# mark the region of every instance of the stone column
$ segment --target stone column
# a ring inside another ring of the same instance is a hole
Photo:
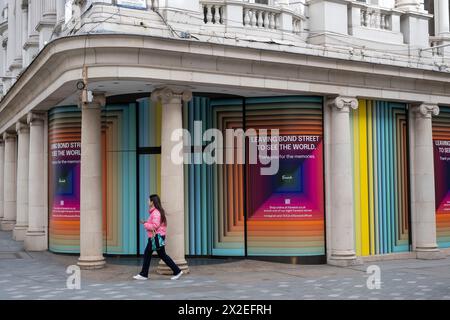
[[[396,7],[397,9],[401,9],[407,11],[418,11],[420,7],[420,1],[418,0],[396,0]]]
[[[1,229],[5,231],[12,231],[16,222],[16,153],[16,135],[11,133],[4,133],[3,138],[5,142],[5,150],[4,183],[4,217],[1,223]]]
[[[413,243],[418,259],[432,259],[441,258],[442,256],[437,246],[436,235],[436,221],[434,167],[434,158],[432,134],[432,115],[439,115],[439,106],[431,104],[421,104],[412,108],[413,122],[413,164],[412,168],[413,182],[412,189],[414,209],[412,219],[413,229]]]
[[[436,36],[448,36],[450,32],[450,20],[449,5],[449,1],[447,0],[434,0],[435,8],[434,13],[435,11],[435,20]]]
[[[17,181],[17,221],[13,231],[13,239],[17,241],[24,241],[28,226],[28,190],[29,168],[30,135],[28,125],[20,122],[17,122],[16,129],[18,136]]]
[[[155,90],[151,96],[152,101],[162,101],[162,123],[161,142],[162,146],[161,161],[161,195],[162,204],[166,211],[168,224],[167,243],[166,249],[168,253],[183,272],[189,272],[188,264],[185,259],[185,237],[184,232],[185,228],[184,224],[185,220],[184,215],[184,170],[183,163],[176,163],[171,157],[173,147],[177,145],[179,141],[171,141],[172,132],[183,128],[182,121],[182,102],[192,100],[192,92],[181,89],[164,88]],[[161,261],[157,271],[161,274],[172,274],[172,271]]]
[[[39,21],[40,15],[40,5],[41,5],[40,1],[36,0],[37,1],[30,1],[28,5],[28,14],[27,19],[28,17],[27,26],[28,28],[24,46],[25,53],[24,58],[24,67],[28,66],[37,55],[39,48],[39,35],[36,29]]]
[[[17,41],[17,37],[11,36],[17,33],[16,30],[15,15],[11,14],[14,8],[15,4],[15,0],[8,0],[8,26],[7,31],[8,35],[7,46],[7,64],[6,68],[8,72],[15,68],[14,67],[15,51],[16,46],[15,43]]]
[[[45,114],[29,113],[27,117],[27,122],[29,126],[30,133],[29,156],[28,197],[28,229],[25,238],[25,250],[30,251],[44,251],[48,249],[48,235],[47,224],[48,214],[46,208],[46,191],[47,187],[44,176],[45,170],[45,142],[44,144],[45,135],[44,128]]]
[[[16,38],[14,43],[15,45],[14,53],[15,51],[14,62],[12,68],[13,75],[16,76],[18,75],[22,68],[23,62],[23,32],[22,30],[23,26],[22,19],[23,21],[22,6],[22,0],[15,0],[15,27],[16,33],[15,31],[14,37]]]
[[[5,147],[4,142],[2,137],[0,137],[0,226],[4,216],[4,169],[5,161],[4,163]]]
[[[56,4],[55,0],[42,0],[42,13],[40,21],[37,27],[37,31],[39,32],[39,47],[40,51],[51,39],[56,22]]]
[[[25,54],[26,52],[24,48],[25,42],[27,41],[28,37],[28,12],[29,14],[28,7],[28,3],[26,2],[22,2],[21,6],[22,24],[21,28],[22,36],[22,41],[21,45],[22,53],[22,57],[24,65],[25,67],[26,62],[26,58]]]
[[[65,20],[65,2],[63,1],[56,1],[56,24],[60,29],[63,24],[64,24]]]
[[[103,256],[103,235],[102,212],[102,173],[101,140],[101,108],[106,104],[106,99],[104,94],[94,94],[93,103],[82,103],[82,129],[81,146],[81,178],[80,213],[80,257],[77,265],[84,269],[94,269],[103,268],[105,264],[105,260]]]
[[[331,235],[331,254],[328,261],[329,264],[341,266],[346,266],[353,265],[357,263],[355,248],[354,233],[354,212],[352,163],[351,144],[350,113],[351,109],[357,109],[358,105],[358,100],[353,97],[346,97],[340,96],[328,102],[328,106],[332,108],[330,125],[331,153],[330,158],[331,164],[330,169],[331,193],[331,204],[332,212],[330,213],[331,225],[330,229]]]

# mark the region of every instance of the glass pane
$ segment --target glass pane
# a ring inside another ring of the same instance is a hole
[[[139,205],[138,203],[139,210],[139,220],[147,220],[149,216],[148,200],[150,195],[155,194],[160,194],[161,180],[160,172],[161,162],[161,155],[139,155]],[[146,246],[148,237],[142,225],[139,225],[139,238],[140,244],[139,248],[140,254],[143,254]]]
[[[439,115],[433,118],[433,133],[434,155],[435,184],[436,206],[436,224],[437,242],[440,248],[450,248],[450,108],[446,107],[440,107],[440,111]]]
[[[408,165],[408,137],[406,105],[380,101],[360,100],[358,109],[351,112],[351,121],[352,135],[354,187],[355,202],[354,206],[355,244],[357,255],[363,256],[409,251],[409,203],[408,196],[409,192]]]
[[[323,130],[322,98],[274,98],[248,99],[246,103],[246,130],[253,129],[254,134],[249,141],[257,142],[260,158],[264,149],[277,149],[279,154],[268,150],[271,164],[261,164],[260,160],[256,163],[249,158],[251,149],[247,153],[247,221],[248,235],[247,239],[248,255],[253,256],[323,256],[325,252],[324,211]],[[279,129],[279,136],[270,136],[270,129]],[[267,174],[262,169],[270,166],[277,169]],[[267,137],[275,139],[265,143]],[[248,147],[252,148],[253,143],[247,143]],[[264,129],[269,131],[265,137]]]
[[[102,163],[103,173],[104,203],[103,208],[104,212],[103,221],[104,225],[105,247],[104,252],[110,254],[136,254],[137,250],[137,230],[136,225],[137,221],[136,170],[136,104],[128,105],[107,105],[102,115],[103,124],[102,129],[103,155]]]
[[[244,256],[244,210],[243,187],[243,164],[223,164],[222,160],[209,165],[204,162],[202,149],[212,145],[213,141],[203,141],[202,136],[207,129],[214,128],[222,132],[225,138],[225,129],[242,129],[242,100],[210,100],[209,98],[195,97],[184,110],[184,126],[191,133],[192,145],[197,141],[200,148],[195,149],[189,164],[185,166],[186,213],[187,223],[186,235],[187,241],[186,246],[188,255]],[[200,136],[195,134],[198,130]],[[195,121],[198,129],[196,131]]]
[[[138,100],[139,116],[139,148],[157,147],[161,147],[161,124],[162,106],[160,102],[156,103],[152,101],[148,98]]]

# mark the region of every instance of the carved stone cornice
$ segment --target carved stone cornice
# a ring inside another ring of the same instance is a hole
[[[414,106],[413,107],[413,112],[415,112],[417,116],[420,116],[424,118],[432,118],[432,116],[436,116],[439,115],[440,110],[438,105],[434,104],[426,103],[422,103],[422,104]]]
[[[358,101],[355,97],[341,96],[336,97],[336,98],[329,100],[328,105],[333,108],[333,107],[337,109],[340,112],[350,112],[350,109],[356,110],[358,107]]]
[[[193,96],[191,91],[189,90],[182,89],[178,89],[167,87],[156,89],[152,92],[151,96],[151,100],[155,102],[160,101],[163,103],[167,103],[171,101],[173,99],[178,99],[181,101],[187,102],[191,100]]]

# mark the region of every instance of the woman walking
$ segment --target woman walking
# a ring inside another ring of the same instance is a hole
[[[150,210],[149,211],[150,216],[147,221],[141,221],[148,234],[148,242],[144,254],[144,260],[141,272],[132,278],[139,280],[147,280],[152,256],[154,249],[152,246],[152,238],[154,237],[159,239],[158,234],[165,242],[167,223],[167,221],[165,212],[161,205],[160,199],[158,195],[151,195],[148,202]],[[161,247],[156,249],[158,256],[172,269],[174,276],[170,279],[175,280],[181,277],[183,273],[170,257],[166,254],[164,244]]]

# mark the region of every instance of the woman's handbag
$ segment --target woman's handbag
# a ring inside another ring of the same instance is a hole
[[[155,251],[159,250],[163,247],[165,246],[165,241],[163,237],[159,234],[157,234],[153,229],[153,236],[151,239],[152,246],[152,250]]]

